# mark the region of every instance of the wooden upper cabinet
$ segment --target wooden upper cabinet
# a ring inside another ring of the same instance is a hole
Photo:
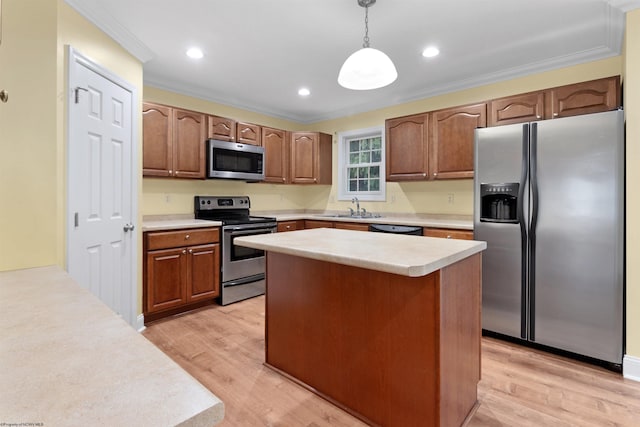
[[[415,115],[385,120],[386,168],[386,180],[391,181],[418,180],[428,179],[429,155],[428,145],[429,113]]]
[[[174,121],[173,155],[174,159],[174,176],[186,178],[205,178],[205,151],[206,117],[204,114],[180,109],[174,109],[175,120]]]
[[[331,184],[332,180],[332,140],[331,135],[317,132],[291,132],[290,163],[291,183],[298,184]]]
[[[155,176],[204,179],[205,175],[205,142],[206,122],[204,114],[151,103],[143,103],[143,176]]]
[[[241,143],[254,145],[261,146],[261,127],[258,125],[248,123],[238,122],[236,125],[236,142]]]
[[[173,152],[171,139],[172,137],[172,109],[166,106],[149,103],[143,103],[143,175],[148,176],[170,176],[170,170],[172,170]]]
[[[216,116],[209,115],[207,118],[207,138],[225,141],[235,141],[236,133],[236,121],[232,119]]]
[[[517,95],[491,100],[488,104],[488,126],[495,126],[535,121],[544,119],[545,115],[544,107],[545,103],[545,95],[544,91],[540,91]]]
[[[273,183],[289,183],[289,144],[287,131],[266,127],[262,127],[261,138],[263,146],[265,150],[265,163],[264,167],[265,173],[265,177],[264,182]]]
[[[431,179],[445,179],[474,178],[474,149],[475,129],[486,127],[486,103],[476,104],[441,110],[432,113],[432,128],[430,144],[432,149],[430,169]]]
[[[620,80],[619,76],[615,76],[607,78],[595,80],[554,88],[549,90],[548,103],[548,114],[546,118],[558,118],[614,110],[620,106],[621,96]]]

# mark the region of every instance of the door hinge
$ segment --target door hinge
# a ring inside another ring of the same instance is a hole
[[[76,87],[74,90],[74,94],[75,104],[78,104],[79,102],[79,91],[84,91],[88,92],[88,89],[81,87]]]
[[[78,212],[75,212],[74,215],[74,226],[76,229],[79,225],[79,216]]]

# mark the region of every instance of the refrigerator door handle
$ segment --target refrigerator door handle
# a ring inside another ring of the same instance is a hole
[[[537,123],[533,123],[531,128],[530,169],[531,193],[531,222],[529,232],[529,307],[530,314],[529,331],[529,340],[535,340],[535,315],[534,317],[536,303],[535,299],[536,249],[536,231],[538,216],[538,208],[539,200],[537,178]]]
[[[517,209],[517,217],[519,220],[521,235],[521,306],[524,311],[527,306],[527,294],[526,290],[527,276],[527,249],[528,245],[527,226],[524,208],[525,187],[528,178],[529,164],[529,124],[523,125],[522,146],[522,161],[521,176],[519,185]],[[521,338],[527,339],[527,313],[523,312],[521,317]]]

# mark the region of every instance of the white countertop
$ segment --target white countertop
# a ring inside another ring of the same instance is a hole
[[[218,227],[223,224],[219,221],[202,220],[190,218],[185,218],[181,219],[165,219],[143,220],[142,232],[151,231],[155,231],[170,230],[190,228]]]
[[[274,216],[278,221],[299,220],[303,219],[312,220],[364,223],[385,224],[414,226],[468,230],[473,230],[473,221],[471,217],[449,215],[419,215],[388,213],[379,218],[371,217],[361,218],[339,217],[331,216],[333,213],[273,213],[267,216]],[[263,213],[255,213],[258,215]]]
[[[0,273],[0,364],[1,368],[0,421],[8,423],[40,423],[45,426],[212,426],[221,421],[224,415],[224,405],[220,400],[89,292],[78,285],[59,267],[43,267]]]
[[[275,211],[254,211],[251,215],[275,217],[277,221],[302,220],[314,220],[384,224],[415,226],[467,230],[473,230],[473,222],[472,217],[451,215],[429,215],[388,213],[379,218],[370,217],[366,218],[355,218],[327,216],[336,212],[316,213],[310,212],[290,213],[292,212],[282,213]],[[215,221],[197,220],[188,214],[177,214],[175,215],[150,215],[143,218],[142,232],[178,229],[222,226],[221,222]]]
[[[267,234],[239,237],[234,240],[236,244],[264,250],[342,264],[413,277],[424,276],[486,249],[486,242],[467,240],[448,239],[383,233],[365,233],[358,231],[327,228],[318,228],[281,233]]]

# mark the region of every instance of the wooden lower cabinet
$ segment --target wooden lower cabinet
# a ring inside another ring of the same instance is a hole
[[[361,231],[369,231],[369,224],[364,223],[342,222],[335,222],[334,224],[334,228],[339,229],[343,229]]]
[[[305,220],[304,223],[304,228],[306,229],[321,228],[334,228],[335,226],[334,222],[330,221],[316,220]]]
[[[173,231],[149,232],[145,233],[144,243],[145,249],[143,308],[145,323],[212,303],[219,294],[220,248],[219,241],[219,229],[215,228],[208,229],[189,229]]]
[[[283,232],[301,230],[305,228],[305,221],[303,220],[292,220],[290,221],[281,221],[277,223],[277,232]]]
[[[433,228],[429,227],[425,227],[423,230],[423,236],[432,237],[454,239],[473,240],[473,231],[466,230],[452,229]]]

